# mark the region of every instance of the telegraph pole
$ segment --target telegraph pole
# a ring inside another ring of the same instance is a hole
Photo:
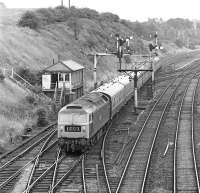
[[[69,5],[69,9],[71,7],[71,3],[70,0],[68,0]]]
[[[64,5],[63,0],[61,0],[61,7],[65,6]]]

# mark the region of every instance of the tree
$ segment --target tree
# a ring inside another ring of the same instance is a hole
[[[37,29],[39,26],[39,20],[38,18],[33,11],[28,11],[24,13],[20,19],[18,23],[19,26],[24,27],[28,27],[32,29]]]
[[[74,32],[74,36],[75,40],[78,40],[79,32],[80,34],[81,27],[80,23],[76,17],[70,17],[69,21],[68,22],[68,27],[69,25],[70,29],[71,27]]]

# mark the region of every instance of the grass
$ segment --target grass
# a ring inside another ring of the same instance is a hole
[[[39,102],[36,98],[35,101],[32,105],[28,101],[26,97],[30,95],[26,91],[14,84],[11,80],[7,79],[4,80],[4,81],[0,83],[0,123],[0,147],[2,147],[6,149],[10,149],[11,148],[17,143],[21,141],[21,140],[20,136],[23,134],[25,129],[30,127],[34,129],[35,127],[36,129],[37,119],[37,109],[42,107],[47,110],[48,113],[50,110],[47,105],[49,105],[43,102]],[[11,141],[11,137],[12,139],[12,144]]]

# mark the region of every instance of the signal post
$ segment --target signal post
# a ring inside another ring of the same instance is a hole
[[[136,69],[136,66],[135,69],[120,69],[117,71],[121,72],[125,72],[127,75],[127,72],[134,72],[134,77],[132,77],[129,73],[128,76],[129,74],[129,79],[132,80],[133,78],[134,82],[134,114],[136,114],[137,116],[138,112],[137,114],[137,109],[139,109],[143,110],[145,108],[138,107],[138,86],[137,88],[138,75],[137,77],[138,72],[147,71],[145,72],[149,71],[151,72],[154,70],[150,69]]]

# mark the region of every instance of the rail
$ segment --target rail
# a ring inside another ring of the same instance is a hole
[[[30,185],[32,180],[33,180],[33,176],[36,169],[37,164],[38,165],[40,157],[41,157],[42,153],[46,147],[49,142],[55,134],[56,133],[56,129],[55,131],[53,131],[49,137],[47,139],[41,148],[35,161],[34,160],[34,165],[31,171],[31,173],[28,180],[27,187]],[[29,191],[31,190],[27,190],[27,193],[31,192]]]
[[[181,102],[180,107],[178,111],[178,117],[176,129],[174,151],[173,156],[174,154],[173,168],[174,172],[173,173],[173,191],[174,193],[178,192],[177,187],[178,186],[177,183],[178,182],[177,177],[177,172],[178,174],[177,168],[178,160],[177,162],[178,157],[177,153],[178,145],[178,137],[180,132],[181,115],[183,114],[184,104],[187,92],[192,81],[191,79],[190,81],[188,81],[187,87],[184,92]],[[197,85],[199,81],[200,77],[198,77],[198,81],[194,89],[196,90],[193,93],[191,104],[192,109],[191,112],[192,112],[191,121],[192,126],[191,129],[191,138],[192,144],[191,142],[192,150],[192,156],[194,167],[194,171],[196,180],[196,184],[198,189],[198,192],[200,192],[199,185],[198,169],[197,168],[195,154],[194,145],[194,141],[193,136],[194,138],[193,131],[194,130],[193,123],[193,115],[194,109],[193,111],[194,101],[194,96],[196,92]],[[190,174],[191,173],[187,174],[188,178],[188,179],[192,180],[190,179]],[[187,182],[188,187],[190,185],[191,185],[189,180]],[[192,181],[192,188],[194,182]],[[191,78],[194,79],[195,75]],[[183,150],[186,151],[187,153],[187,150]],[[188,106],[187,103],[186,106]]]
[[[166,110],[172,98],[172,97],[179,87],[181,83],[181,81],[176,87],[175,89],[169,98],[169,99],[165,105],[164,110],[162,112],[157,128],[156,133],[153,140],[149,154],[147,162],[145,169],[145,172],[142,184],[141,193],[143,193],[144,192],[145,184],[147,176],[148,171],[151,158],[153,150],[154,145],[156,140],[158,131],[161,125],[161,123],[166,112]],[[190,81],[189,79],[188,83]]]
[[[194,90],[194,94],[192,100],[193,101],[192,104],[192,150],[194,162],[195,172],[196,178],[197,180],[198,192],[200,192],[200,184],[198,172],[196,157],[194,143],[194,113],[195,97],[197,92],[197,88],[200,82],[200,78],[199,76],[195,91]]]

